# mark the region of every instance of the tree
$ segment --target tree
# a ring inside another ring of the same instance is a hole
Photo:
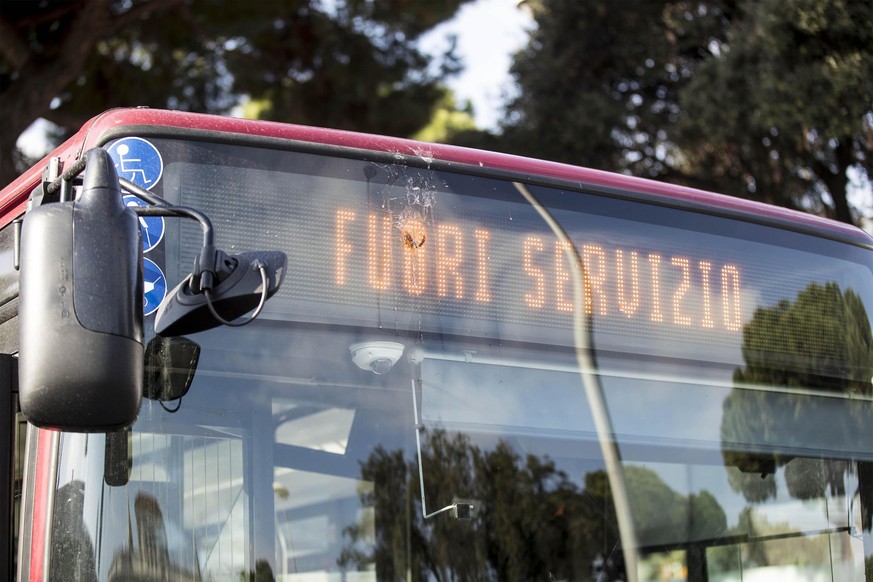
[[[849,171],[873,177],[873,5],[864,0],[714,0],[616,3],[605,0],[528,0],[538,27],[528,47],[516,56],[513,69],[521,93],[509,106],[503,146],[516,152],[677,182],[825,214],[846,222],[855,220],[846,198]]]
[[[436,63],[417,49],[416,41],[423,33],[452,16],[464,0],[389,0],[382,2],[343,0],[326,5],[315,0],[279,0],[268,2],[241,2],[226,0],[45,0],[0,3],[0,107],[6,124],[0,136],[0,185],[14,178],[15,140],[34,120],[43,117],[66,130],[76,129],[97,112],[115,106],[145,105],[195,111],[225,113],[248,98],[257,101],[264,118],[408,136],[428,124],[433,109],[445,93],[438,81],[457,68],[453,55],[447,54]]]
[[[683,114],[675,135],[690,167],[715,169],[717,187],[730,194],[755,197],[786,206],[810,210],[850,223],[854,220],[846,197],[850,170],[873,178],[873,16],[873,4],[864,0],[770,0],[740,2],[726,30],[726,42],[698,67],[694,77],[682,93]]]

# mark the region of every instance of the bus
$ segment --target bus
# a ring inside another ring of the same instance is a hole
[[[104,112],[0,193],[0,343],[2,347],[2,576],[30,582],[575,580],[596,582],[871,581],[873,568],[873,238],[856,228],[814,216],[678,186],[533,159],[357,133],[136,107]]]

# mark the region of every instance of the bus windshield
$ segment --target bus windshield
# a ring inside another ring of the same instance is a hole
[[[215,225],[217,246],[231,253],[274,247],[289,256],[284,285],[253,324],[237,329],[223,327],[186,337],[200,352],[183,373],[194,376],[189,391],[177,399],[146,398],[118,459],[105,435],[61,433],[49,565],[52,580],[594,580],[864,580],[873,542],[873,251],[858,246],[743,220],[663,205],[628,194],[455,170],[424,157],[413,160],[366,159],[202,141],[154,138],[165,168],[152,194],[207,213]],[[200,232],[195,224],[167,220],[155,241],[145,235],[146,293],[185,278],[199,250]],[[130,468],[115,477],[113,463]]]

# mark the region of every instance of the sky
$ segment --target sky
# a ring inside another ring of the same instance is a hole
[[[494,129],[501,118],[504,99],[513,92],[513,84],[509,72],[512,55],[527,44],[528,32],[534,25],[527,9],[517,6],[519,0],[477,0],[463,6],[453,19],[437,27],[422,39],[421,48],[427,52],[439,53],[448,48],[450,34],[457,37],[457,51],[466,69],[448,83],[455,94],[459,104],[469,101],[473,104],[475,120],[480,128]]]

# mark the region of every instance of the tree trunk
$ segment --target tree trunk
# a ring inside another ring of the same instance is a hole
[[[818,164],[815,171],[827,188],[833,202],[834,218],[839,221],[854,225],[847,197],[847,189],[849,181],[847,175],[847,171],[852,163],[852,154],[851,145],[844,140],[840,140],[834,152],[836,172],[831,171],[825,164]]]

